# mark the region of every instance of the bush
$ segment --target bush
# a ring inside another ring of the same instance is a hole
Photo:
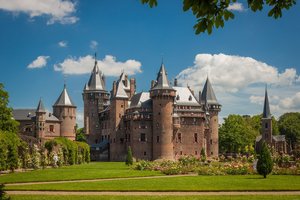
[[[272,172],[273,166],[273,162],[272,160],[270,151],[267,146],[266,143],[263,143],[261,151],[259,155],[259,156],[257,164],[257,171],[259,174],[264,176],[265,179],[269,173],[270,174]]]
[[[10,200],[10,197],[7,196],[4,190],[4,185],[2,184],[0,184],[0,200]]]

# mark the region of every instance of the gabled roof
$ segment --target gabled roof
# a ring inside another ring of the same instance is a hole
[[[189,88],[185,87],[174,87],[172,88],[176,90],[175,103],[178,105],[183,105],[200,106],[200,105],[192,93]]]
[[[124,88],[124,85],[122,81],[123,80],[119,80],[117,83],[117,89],[115,97],[122,98],[128,98],[128,94],[127,96],[126,92]]]
[[[36,120],[36,116],[35,109],[13,109],[12,114],[13,112],[13,118],[18,121],[22,121],[27,120],[33,122]],[[46,121],[59,121],[59,119],[57,118],[52,114],[47,111],[45,111]]]
[[[142,92],[138,93],[132,96],[130,106],[130,108],[140,107],[143,108],[152,108],[152,99],[150,97],[150,93],[148,92]]]
[[[265,98],[264,103],[263,114],[263,118],[271,118],[271,115],[270,110],[268,97],[267,88],[265,90]]]
[[[219,104],[216,97],[211,84],[208,77],[207,78],[207,79],[204,86],[201,97],[201,101],[204,103],[206,103],[210,105],[219,105]]]
[[[57,100],[53,106],[71,106],[75,107],[75,105],[71,99],[67,91],[66,86],[65,84],[64,87],[64,88],[62,92]]]
[[[95,60],[95,64],[93,70],[92,70],[90,78],[87,85],[85,86],[84,90],[105,90],[104,76],[100,70],[99,69],[96,58]]]
[[[276,142],[283,141],[287,141],[285,139],[285,135],[275,135],[277,136],[273,136],[273,138]]]
[[[36,112],[46,112],[46,111],[43,104],[42,100],[40,99],[37,107]]]
[[[164,64],[162,63],[159,71],[157,75],[156,84],[151,89],[151,90],[162,89],[174,89],[170,86],[167,76],[167,72],[166,72]]]
[[[126,90],[130,90],[130,82],[128,78],[126,80],[126,76],[127,76],[123,71],[122,74],[120,76],[119,81],[122,81],[123,83],[123,88]],[[126,84],[128,86],[125,86],[125,82]]]

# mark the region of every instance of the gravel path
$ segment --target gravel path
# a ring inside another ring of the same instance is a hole
[[[300,195],[300,191],[263,191],[239,192],[235,191],[227,192],[129,192],[117,192],[119,191],[113,192],[88,192],[82,191],[78,192],[60,191],[7,191],[5,192],[9,195],[80,195],[84,196],[93,195],[95,196],[102,195],[127,196],[198,196],[202,195],[207,196],[226,196],[247,195],[270,195],[274,196],[281,195]]]

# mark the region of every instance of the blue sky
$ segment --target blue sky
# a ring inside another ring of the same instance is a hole
[[[211,79],[217,98],[223,106],[220,118],[226,117],[229,113],[257,115],[262,112],[262,106],[265,84],[268,84],[271,106],[271,112],[277,117],[285,112],[300,111],[300,80],[299,76],[300,66],[300,38],[300,8],[299,4],[284,13],[282,18],[277,20],[267,17],[267,10],[255,13],[251,12],[245,4],[234,9],[235,19],[226,23],[223,29],[214,30],[212,35],[203,34],[198,36],[194,34],[193,26],[196,20],[190,12],[182,12],[182,1],[176,0],[160,0],[158,6],[152,9],[136,0],[106,0],[72,1],[48,0],[46,5],[41,6],[41,1],[35,0],[26,0],[26,5],[20,0],[0,0],[0,24],[1,28],[0,41],[0,82],[3,82],[10,95],[10,105],[14,108],[32,108],[36,107],[41,97],[48,110],[52,110],[52,106],[62,90],[65,76],[69,93],[78,108],[78,123],[82,125],[83,104],[81,95],[84,85],[88,80],[93,63],[93,53],[97,52],[100,68],[107,76],[107,89],[110,90],[112,83],[123,70],[137,79],[137,91],[148,91],[151,80],[156,78],[156,74],[161,64],[162,56],[171,81],[176,77],[183,86],[189,85],[198,93],[202,88],[207,76]]]

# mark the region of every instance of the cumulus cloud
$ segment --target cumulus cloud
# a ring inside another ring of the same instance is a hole
[[[28,14],[31,20],[36,17],[43,16],[48,16],[49,18],[46,24],[53,24],[57,22],[63,24],[71,24],[76,23],[79,19],[74,14],[76,11],[76,7],[75,3],[71,1],[59,0],[49,0],[45,1],[37,0],[0,0],[0,10],[11,12],[15,14],[22,13]]]
[[[115,56],[108,55],[107,54],[103,60],[98,60],[98,65],[100,69],[105,75],[110,76],[119,76],[122,70],[123,70],[129,75],[131,75],[142,72],[141,69],[141,63],[138,61],[130,59],[124,62],[117,61]],[[56,71],[60,71],[64,74],[77,75],[90,73],[94,66],[94,59],[92,56],[88,55],[86,56],[77,58],[75,57],[68,58],[66,59],[62,62],[54,65],[54,70]]]
[[[59,47],[67,47],[67,42],[65,41],[61,41],[58,43]]]
[[[230,4],[227,9],[231,11],[237,11],[241,12],[245,10],[242,3],[235,2],[235,3]]]
[[[39,56],[27,66],[27,68],[32,69],[38,68],[42,68],[46,66],[47,64],[47,60],[51,57],[47,56]]]
[[[98,46],[98,42],[93,40],[90,42],[90,47],[92,50],[96,50],[97,46]]]
[[[195,58],[194,65],[180,72],[177,77],[179,83],[183,85],[188,84],[195,87],[199,87],[201,83],[198,81],[205,79],[208,75],[213,84],[223,90],[231,92],[237,92],[242,89],[253,84],[260,83],[265,83],[273,85],[282,86],[292,85],[294,83],[299,79],[296,69],[292,68],[285,69],[284,71],[280,73],[277,68],[269,65],[260,61],[254,59],[250,57],[246,57],[230,55],[220,54],[198,54]]]

